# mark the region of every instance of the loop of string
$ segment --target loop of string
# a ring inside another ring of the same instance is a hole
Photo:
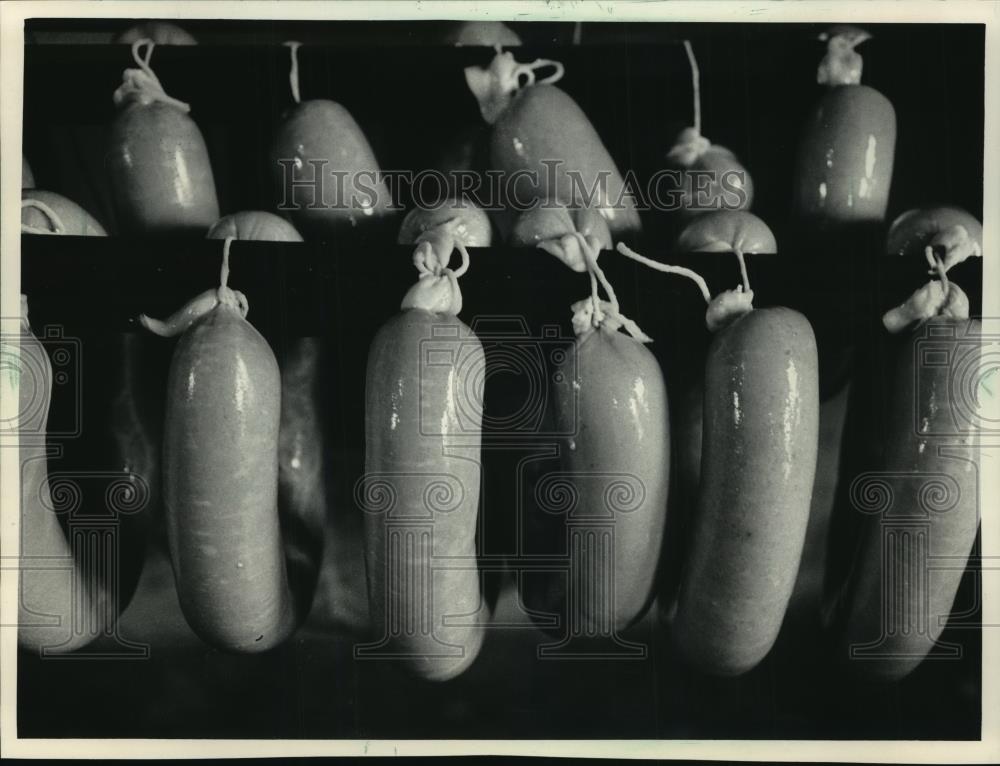
[[[482,116],[490,124],[494,123],[509,105],[517,91],[538,84],[551,84],[561,79],[564,73],[564,65],[555,61],[539,59],[527,64],[519,63],[515,60],[512,53],[503,51],[500,45],[493,46],[497,52],[487,69],[476,67],[466,67],[465,72],[466,83],[478,102]],[[538,80],[536,70],[549,66],[553,67],[555,71],[547,77]]]
[[[949,291],[949,281],[946,274],[947,270],[941,258],[934,253],[931,246],[925,247],[925,256],[933,273],[937,274],[940,280],[943,293],[947,295]]]
[[[666,264],[648,258],[637,253],[629,248],[623,243],[619,243],[616,248],[619,253],[642,264],[659,271],[683,276],[692,280],[699,288],[707,305],[711,303],[712,298],[706,282],[701,275],[688,268]]]
[[[413,262],[418,272],[419,278],[404,297],[401,306],[402,310],[421,309],[437,313],[460,314],[462,307],[462,296],[457,280],[468,271],[470,260],[468,250],[463,242],[454,239],[446,255],[442,256],[435,251],[430,242],[421,242],[415,250],[413,256]],[[456,249],[461,257],[461,265],[455,270],[447,267]]]
[[[146,37],[132,43],[131,53],[138,69],[126,69],[123,73],[123,82],[113,95],[114,104],[119,105],[132,97],[145,105],[157,101],[171,105],[186,113],[190,111],[189,105],[166,94],[159,80],[149,64],[156,43]],[[145,47],[144,55],[139,52]]]
[[[173,337],[181,334],[199,319],[213,310],[221,304],[238,310],[242,318],[246,319],[249,309],[248,301],[242,292],[230,289],[228,281],[230,271],[229,260],[230,246],[235,237],[227,237],[223,246],[223,257],[220,273],[220,285],[216,288],[207,290],[191,299],[166,320],[159,320],[143,314],[139,315],[139,323],[147,330],[162,337]]]
[[[591,285],[591,295],[589,299],[573,305],[574,317],[573,322],[574,330],[578,335],[590,328],[604,325],[614,331],[623,328],[636,340],[643,343],[652,342],[652,338],[645,334],[634,321],[621,314],[619,301],[610,282],[597,262],[598,247],[588,241],[582,233],[575,232],[586,263]],[[598,283],[603,288],[609,300],[604,302],[599,298]]]
[[[283,44],[290,48],[290,53],[291,63],[289,75],[290,85],[293,99],[296,104],[301,104],[299,84],[299,70],[298,57],[297,53],[302,44],[295,41],[290,41]]]
[[[415,250],[413,256],[413,262],[420,278],[427,277],[437,277],[450,274],[457,278],[463,276],[468,270],[470,263],[470,257],[466,246],[459,240],[455,239],[451,242],[453,249],[443,258],[435,252],[430,242],[426,240],[422,241]],[[460,252],[461,262],[459,268],[453,271],[447,267],[456,248]],[[433,268],[428,265],[428,261],[434,260]],[[450,225],[454,219],[445,223]]]
[[[741,248],[735,248],[740,265],[743,282],[734,290],[727,290],[712,298],[704,278],[692,270],[682,267],[669,265],[654,261],[634,252],[622,243],[617,246],[618,252],[651,268],[667,273],[672,273],[689,278],[698,285],[707,304],[706,325],[713,332],[725,326],[736,317],[745,314],[753,309],[754,294],[749,285],[743,254]]]
[[[536,59],[535,61],[527,64],[517,64],[512,74],[514,82],[520,87],[527,87],[539,84],[551,84],[560,80],[564,74],[564,67],[562,63],[556,61],[544,59]],[[556,70],[549,76],[540,80],[536,79],[536,70],[549,66],[553,67]],[[526,82],[522,85],[521,80],[522,75],[526,78]]]
[[[945,271],[971,257],[982,257],[982,245],[972,237],[966,227],[958,224],[938,232],[931,241],[928,248],[944,252],[943,267]],[[932,263],[929,254],[927,258],[930,265],[929,274],[933,275],[938,273],[936,265]]]
[[[693,112],[694,125],[693,126],[696,133],[701,134],[700,81],[700,71],[690,41],[686,40],[683,43],[691,69],[694,107]]]
[[[21,225],[21,233],[44,234],[64,234],[66,230],[65,226],[58,214],[49,206],[39,200],[29,198],[21,201],[21,207],[23,211],[26,208],[34,208],[38,210],[48,219],[52,227],[51,230],[23,223]]]

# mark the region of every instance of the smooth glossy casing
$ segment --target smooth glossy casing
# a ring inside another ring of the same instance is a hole
[[[979,321],[938,318],[902,337],[891,358],[893,372],[887,381],[891,387],[883,398],[887,410],[879,460],[872,463],[870,472],[844,478],[851,483],[852,513],[861,515],[861,534],[846,592],[846,611],[839,646],[840,657],[856,673],[882,680],[897,680],[911,673],[928,655],[953,656],[956,648],[935,645],[947,621],[977,533],[980,515],[979,452],[974,427],[978,427],[978,409],[990,389],[989,366],[982,363],[982,328]]]
[[[569,435],[561,443],[561,467],[565,480],[573,485],[575,502],[563,511],[567,525],[611,526],[613,544],[608,550],[599,542],[601,535],[582,538],[595,544],[583,544],[578,554],[585,558],[570,574],[581,580],[568,583],[573,598],[568,599],[564,589],[557,589],[555,602],[546,606],[555,611],[569,614],[569,622],[588,636],[610,624],[620,632],[642,616],[652,600],[666,520],[670,465],[670,441],[667,393],[659,363],[645,346],[623,333],[601,327],[579,338],[563,363],[557,366],[554,393],[557,433]],[[559,573],[558,582],[567,583],[566,574]]]
[[[485,618],[476,559],[476,534],[481,476],[480,455],[485,359],[479,339],[456,316],[410,308],[391,318],[376,334],[369,353],[366,389],[366,452],[361,503],[365,511],[365,545],[370,614],[374,641],[363,650],[369,658],[400,662],[417,675],[430,680],[445,680],[460,674],[476,658],[483,640]]]
[[[112,125],[107,162],[119,225],[122,232],[139,234],[160,233],[204,233],[219,217],[219,207],[211,164],[202,134],[191,117],[172,105],[156,101],[147,105],[134,102],[119,111]]]
[[[709,347],[705,373],[703,441],[699,498],[682,579],[674,631],[678,645],[689,660],[712,674],[735,675],[751,669],[767,654],[777,637],[798,570],[808,519],[818,448],[818,389],[816,343],[809,323],[801,314],[786,308],[754,309],[718,332]]]
[[[18,347],[4,342],[2,361],[2,383],[4,396],[14,393],[13,386],[18,385],[20,492],[20,575],[18,607],[18,643],[22,648],[47,654],[59,654],[79,649],[103,634],[115,618],[114,605],[101,584],[88,577],[90,569],[79,567],[58,515],[77,512],[81,500],[79,486],[71,480],[58,480],[53,488],[49,482],[46,437],[52,382],[52,366],[46,351],[23,318]],[[48,566],[36,566],[41,561],[49,562]],[[93,559],[87,561],[96,570]]]
[[[278,367],[268,344],[235,309],[222,303],[194,323],[178,340],[168,378],[163,461],[164,502],[170,548],[182,611],[195,632],[207,642],[232,651],[259,652],[279,644],[295,626],[277,512],[280,387]]]
[[[391,213],[392,202],[386,185],[378,181],[379,166],[371,147],[360,127],[345,107],[333,101],[317,99],[303,102],[292,107],[284,116],[271,149],[270,167],[275,179],[275,186],[279,208],[289,211],[297,227],[303,232],[323,234],[358,227]]]
[[[833,223],[881,223],[885,217],[892,176],[896,136],[896,117],[894,108],[887,98],[873,88],[861,84],[832,86],[827,89],[807,119],[798,150],[792,211],[801,219]]]

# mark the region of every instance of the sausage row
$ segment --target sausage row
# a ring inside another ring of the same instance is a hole
[[[592,295],[573,306],[576,342],[557,368],[552,414],[559,434],[560,475],[540,477],[534,491],[562,486],[566,502],[539,525],[539,534],[565,534],[569,571],[540,579],[523,599],[536,615],[554,615],[574,639],[613,639],[641,618],[658,594],[680,652],[710,673],[739,674],[757,665],[775,644],[801,557],[816,463],[819,399],[818,366],[814,331],[802,315],[785,307],[754,308],[745,268],[741,287],[708,300],[707,324],[714,332],[695,401],[704,413],[681,462],[697,465],[697,489],[679,589],[656,593],[666,531],[671,435],[664,372],[644,344],[651,340],[625,317],[597,262],[600,249],[638,236],[640,221],[620,173],[579,106],[555,85],[562,73],[557,62],[520,63],[509,53],[498,53],[489,68],[465,71],[491,132],[490,162],[507,175],[542,169],[542,185],[513,186],[496,226],[506,240],[536,246],[591,277]],[[486,367],[480,342],[463,321],[459,278],[469,266],[467,247],[490,244],[491,224],[479,208],[456,198],[442,212],[414,211],[403,224],[399,240],[413,244],[418,280],[370,348],[366,402],[366,466],[361,485],[369,602],[375,640],[358,652],[401,661],[425,679],[446,680],[467,669],[479,651],[491,612],[480,591],[476,541]],[[314,541],[324,512],[315,407],[308,346],[284,382],[268,344],[247,321],[246,298],[228,288],[228,260],[219,287],[196,297],[167,322],[145,322],[158,334],[180,335],[170,369],[162,461],[163,497],[171,555],[182,607],[192,629],[208,642],[232,651],[261,651],[285,641],[304,619],[316,588],[319,554]],[[975,444],[967,434],[947,451],[924,435],[957,406],[948,371],[923,369],[913,347],[934,326],[945,325],[968,345],[977,325],[952,304],[946,274],[950,263],[978,254],[974,219],[952,210],[952,223],[927,224],[943,215],[932,209],[898,221],[888,236],[908,258],[925,249],[938,258],[937,300],[924,313],[885,322],[888,332],[907,333],[889,408],[893,417],[872,465],[895,482],[941,473],[963,490],[929,528],[936,556],[967,558],[975,534],[978,507],[969,475]],[[110,165],[124,228],[137,232],[198,231],[222,238],[300,238],[285,220],[268,213],[220,218],[206,149],[186,105],[167,95],[149,65],[153,44],[138,40],[133,48],[137,69],[127,70],[114,100],[119,107]],[[885,217],[896,121],[885,98],[860,84],[859,31],[837,30],[818,77],[830,86],[801,143],[796,206],[818,231]],[[294,46],[290,46],[292,107],[271,156],[298,230],[335,236],[387,215],[388,190],[361,186],[358,174],[379,169],[364,135],[345,109],[332,101],[299,99]],[[856,562],[835,589],[844,605],[831,608],[852,658],[872,630],[888,636],[870,665],[891,678],[909,672],[934,646],[934,629],[915,642],[898,624],[926,596],[937,617],[950,611],[958,577],[910,592],[888,617],[881,588],[909,549],[887,550],[875,536],[885,525],[847,535]],[[701,199],[692,181],[685,182],[679,248],[747,253],[778,250],[772,233],[751,212],[753,182],[733,154],[701,136],[696,63],[694,126],[680,135],[668,158],[687,180],[706,169],[718,179]],[[103,234],[94,219],[44,192],[25,192],[22,222],[27,231]],[[333,156],[348,175],[349,206],[316,205],[315,172]],[[41,472],[22,486],[22,523],[58,552],[58,529],[33,521],[47,516],[28,501],[45,496]],[[586,196],[572,172],[600,182]],[[916,441],[905,428],[926,407]],[[553,179],[544,172],[547,158],[565,162]],[[517,215],[515,202],[527,198],[541,204]],[[41,645],[23,630],[25,646]]]

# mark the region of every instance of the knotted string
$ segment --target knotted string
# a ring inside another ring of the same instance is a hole
[[[139,317],[140,324],[146,329],[162,337],[174,337],[184,332],[198,320],[220,305],[225,305],[238,311],[245,320],[249,310],[248,302],[244,294],[228,287],[228,280],[230,271],[229,262],[230,246],[235,237],[227,237],[223,246],[223,258],[220,273],[220,284],[218,288],[210,289],[196,296],[166,320],[158,320],[143,314]]]
[[[591,296],[573,304],[571,308],[573,315],[572,323],[575,332],[578,336],[602,326],[612,331],[623,329],[636,340],[643,343],[652,342],[652,338],[645,334],[634,321],[621,314],[617,296],[610,282],[597,262],[598,248],[580,233],[575,232],[585,261],[591,285]],[[607,302],[599,298],[598,285],[602,286],[608,298]]]
[[[413,261],[418,273],[418,280],[405,295],[401,305],[401,310],[420,309],[436,313],[445,313],[458,316],[462,308],[462,295],[457,280],[468,271],[470,263],[469,253],[464,243],[454,239],[454,247],[443,260],[427,242],[419,244],[413,255]],[[458,269],[453,270],[447,267],[455,250],[459,251],[461,258],[461,264]]]
[[[122,85],[113,93],[113,101],[117,107],[130,100],[134,100],[144,105],[158,101],[175,107],[186,113],[190,111],[190,105],[173,98],[166,94],[158,78],[151,68],[150,62],[155,43],[146,37],[133,42],[131,50],[134,59],[139,69],[124,69]],[[145,55],[140,55],[140,49],[146,45]]]
[[[656,270],[686,277],[697,284],[707,304],[706,317],[706,324],[709,330],[714,331],[720,329],[736,318],[752,310],[754,294],[750,287],[744,257],[741,249],[737,247],[736,253],[740,266],[742,283],[732,290],[726,290],[713,298],[703,277],[690,269],[658,262],[636,253],[623,243],[619,243],[616,249],[621,254]]]
[[[467,84],[479,103],[481,114],[488,123],[493,124],[507,107],[514,96],[519,90],[536,85],[555,83],[564,76],[564,66],[559,62],[546,59],[537,59],[530,63],[518,63],[510,52],[503,52],[501,46],[496,46],[497,53],[488,68],[476,67],[469,67],[464,70]],[[545,67],[553,67],[555,71],[547,77],[538,80],[535,71]]]

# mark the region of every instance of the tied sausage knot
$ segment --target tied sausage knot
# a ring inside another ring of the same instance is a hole
[[[827,53],[817,69],[817,82],[822,85],[856,85],[860,83],[863,64],[862,56],[854,50],[855,46],[871,38],[867,32],[853,27],[836,27],[828,32],[821,35],[819,40],[827,42]]]
[[[588,270],[588,262],[583,250],[579,232],[574,232],[544,240],[538,243],[537,247],[553,255],[575,272],[582,273]],[[595,261],[599,254],[601,242],[594,234],[584,235],[584,243],[590,247]]]
[[[148,106],[156,101],[171,105],[185,113],[190,112],[190,106],[166,94],[162,85],[149,64],[154,45],[150,39],[135,40],[132,46],[132,53],[138,67],[124,70],[122,83],[113,95],[113,102],[118,107],[132,103]],[[139,49],[148,45],[145,56],[140,56]]]
[[[449,235],[449,245],[446,253],[436,251],[430,241],[420,242],[414,252],[413,261],[419,275],[417,283],[413,285],[403,298],[401,310],[420,309],[435,313],[457,316],[462,308],[462,296],[457,279],[467,271],[469,264],[469,254],[463,242],[454,238],[454,228]],[[455,248],[459,251],[462,258],[462,265],[455,271],[447,267]]]
[[[973,238],[966,227],[960,224],[956,224],[937,233],[931,241],[929,245],[932,251],[943,251],[943,267],[945,271],[971,257],[982,257],[982,244]],[[936,269],[932,266],[929,273],[936,273]]]
[[[467,85],[479,103],[482,116],[490,124],[494,124],[506,109],[518,91],[536,84],[551,84],[561,79],[564,73],[563,65],[556,61],[537,59],[529,64],[518,63],[511,52],[503,52],[499,50],[488,68],[476,67],[469,67],[464,70]],[[551,75],[540,80],[536,80],[536,70],[546,67],[553,67],[556,71]],[[524,84],[520,81],[524,78]]]
[[[674,145],[667,154],[667,160],[682,167],[688,167],[692,165],[712,147],[711,141],[701,135],[697,128],[690,127],[684,129],[678,137]]]
[[[577,336],[583,336],[596,329],[602,327],[613,332],[623,328],[636,340],[643,343],[649,343],[653,340],[643,332],[634,321],[621,314],[618,307],[607,301],[597,300],[589,297],[574,303],[571,307],[573,314],[572,323],[574,331]]]
[[[754,294],[752,290],[747,290],[741,285],[735,289],[724,291],[711,300],[706,311],[706,324],[709,330],[714,332],[728,324],[738,317],[750,312],[753,308],[753,302]]]
[[[886,312],[883,318],[883,324],[890,333],[898,333],[910,327],[936,317],[949,317],[957,319],[967,319],[969,315],[969,304],[967,295],[954,283],[941,280],[933,280],[917,290],[902,304]]]

